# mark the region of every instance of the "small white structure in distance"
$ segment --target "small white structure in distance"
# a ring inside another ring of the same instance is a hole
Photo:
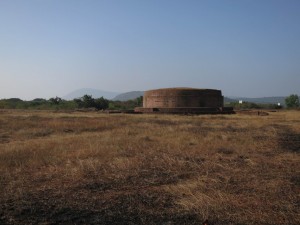
[[[239,104],[242,104],[244,102],[241,100],[239,100]]]
[[[279,106],[281,106],[281,103],[276,104]]]

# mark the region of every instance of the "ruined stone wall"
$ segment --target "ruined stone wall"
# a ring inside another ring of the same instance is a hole
[[[223,107],[223,97],[220,90],[206,89],[181,88],[180,88],[168,88],[164,89],[150,90],[144,93],[143,104],[143,108],[175,108],[182,107],[186,108],[193,107]]]

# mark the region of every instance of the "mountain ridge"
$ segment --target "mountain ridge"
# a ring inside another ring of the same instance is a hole
[[[80,88],[82,89],[78,89],[71,92],[62,97],[62,98],[67,100],[71,100],[75,98],[79,98],[87,94],[88,95],[92,95],[93,98],[98,98],[103,97],[110,100],[111,99],[112,99],[120,93],[117,92],[105,91],[97,89],[89,88]]]
[[[240,100],[247,102],[257,103],[266,104],[275,104],[279,103],[282,105],[284,105],[286,96],[282,96],[266,97],[255,98],[243,97],[235,97],[231,96],[231,97],[224,96],[224,102],[237,102]],[[118,95],[114,98],[111,100],[118,101],[125,101],[134,99],[138,97],[143,96],[144,92],[145,91],[130,91],[132,92],[128,92],[122,93]]]
[[[128,92],[122,93],[113,98],[112,100],[117,101],[125,101],[135,99],[139,97],[144,95],[144,91],[132,91]]]
[[[91,88],[81,88],[83,89],[78,89],[62,97],[67,100],[72,100],[72,99],[81,97],[86,94],[90,95],[94,98],[98,98],[103,97],[110,100],[117,101],[125,101],[132,100],[144,95],[144,91],[131,91],[122,93],[118,92],[105,91]],[[281,105],[285,105],[285,98],[288,96],[282,96],[260,97],[256,97],[254,98],[248,97],[224,96],[224,102],[228,103],[231,102],[236,102],[240,100],[244,101],[245,102],[249,102],[261,104],[276,104],[280,103]]]

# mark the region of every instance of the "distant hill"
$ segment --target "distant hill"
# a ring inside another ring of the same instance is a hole
[[[62,97],[63,99],[70,100],[84,96],[85,94],[90,95],[92,95],[93,98],[98,98],[103,97],[107,99],[112,99],[117,95],[120,93],[104,91],[96,89],[86,88],[82,88],[84,89],[79,89],[72,92]]]
[[[268,97],[254,98],[238,97],[232,97],[230,98],[234,101],[242,100],[243,101],[255,103],[262,104],[275,104],[280,103],[281,105],[285,105],[285,99],[286,97],[281,96],[277,97],[279,96],[275,97]]]
[[[226,97],[224,97],[224,102],[227,103],[233,102],[237,102],[238,100]]]
[[[281,105],[285,105],[285,98],[287,97],[282,96],[278,96],[276,97],[265,97],[257,98],[237,97],[224,97],[224,101],[225,103],[236,102],[240,100],[244,101],[249,102],[260,104],[275,104],[280,103]],[[128,92],[120,94],[113,98],[112,100],[117,101],[125,101],[133,99],[135,99],[140,96],[141,96],[145,95],[143,91],[131,91],[133,92]]]
[[[120,94],[113,98],[112,100],[117,101],[125,101],[135,99],[139,97],[144,95],[144,92],[142,91],[130,91],[132,92],[128,92]]]
[[[134,91],[123,93],[111,92],[88,88],[82,88],[84,89],[79,89],[72,92],[62,97],[63,99],[70,100],[81,97],[86,94],[90,95],[94,98],[99,98],[103,96],[104,98],[115,101],[125,101],[135,99],[139,97],[144,95],[144,91]],[[281,105],[285,105],[285,96],[276,96],[274,97],[264,97],[258,98],[236,97],[224,97],[224,101],[225,103],[236,102],[240,100],[259,104],[275,104],[280,103]]]

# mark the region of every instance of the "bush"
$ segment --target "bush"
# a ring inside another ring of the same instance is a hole
[[[84,96],[78,99],[74,99],[74,102],[77,104],[78,108],[95,108],[99,110],[106,109],[109,107],[109,100],[106,99],[102,97],[97,99],[92,98],[92,96],[90,95],[84,95]]]
[[[107,109],[109,105],[109,100],[106,99],[102,97],[101,98],[95,99],[94,104],[95,102],[95,108],[97,108],[99,110]]]
[[[109,109],[116,110],[131,110],[135,108],[136,107],[141,107],[143,103],[143,96],[141,96],[137,98],[132,100],[122,101],[110,101],[109,104]]]
[[[293,94],[289,96],[285,99],[285,101],[287,108],[295,108],[299,107],[299,99],[298,95],[294,94]]]

